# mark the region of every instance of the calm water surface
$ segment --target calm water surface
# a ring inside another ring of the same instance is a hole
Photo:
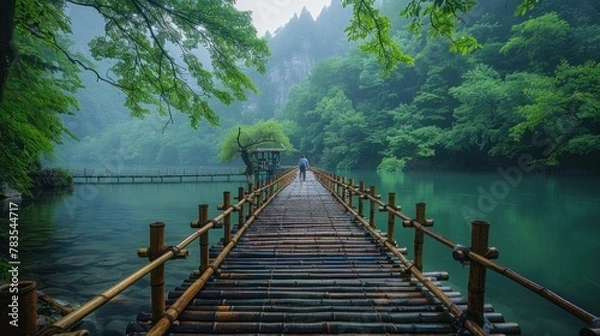
[[[483,219],[491,222],[490,243],[501,251],[498,262],[548,287],[596,315],[600,315],[600,225],[600,178],[549,177],[536,175],[514,176],[507,181],[499,174],[479,174],[407,172],[399,174],[379,174],[371,172],[345,172],[346,175],[375,186],[386,201],[388,192],[396,192],[396,199],[407,215],[414,216],[414,203],[427,202],[427,217],[435,220],[434,230],[465,246],[470,246],[470,220]],[[19,218],[22,231],[23,262],[29,277],[36,280],[40,289],[54,298],[82,304],[145,264],[148,260],[136,257],[136,249],[148,246],[148,224],[155,221],[166,222],[166,244],[173,245],[192,232],[188,222],[197,219],[197,204],[209,202],[211,218],[217,214],[216,205],[222,201],[222,191],[227,190],[237,194],[238,182],[214,183],[91,185],[77,185],[73,193],[48,195],[36,203],[22,205]],[[494,272],[488,272],[486,299],[510,321],[519,322],[524,335],[576,335],[583,323]],[[149,311],[149,281],[147,277],[87,318],[82,327],[90,330],[95,335],[123,335],[127,322],[134,321],[140,311]],[[424,251],[424,270],[442,270],[450,272],[450,285],[466,294],[468,267],[463,267],[452,259],[450,250],[426,237]],[[167,291],[179,285],[198,264],[198,248],[195,242],[190,248],[190,257],[186,259],[167,262]],[[397,225],[395,237],[399,244],[412,250],[413,231]],[[211,232],[211,244],[215,244],[223,233],[219,230]],[[386,231],[385,214],[380,214],[379,229]]]

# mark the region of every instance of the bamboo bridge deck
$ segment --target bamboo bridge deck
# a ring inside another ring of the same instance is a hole
[[[425,286],[411,275],[403,264],[353,218],[310,171],[306,181],[295,180],[281,191],[249,227],[223,262],[169,329],[169,335],[280,334],[377,334],[462,335],[460,324]],[[518,324],[508,322],[489,305],[485,305],[486,331],[494,335],[520,335]],[[425,273],[461,310],[466,311],[467,301],[463,296],[443,283],[448,277],[445,272]],[[151,327],[150,314],[141,313],[136,321],[128,326],[127,335],[144,335]],[[168,294],[166,305],[171,305],[199,276],[194,274]],[[211,251],[212,257],[223,248],[221,243]]]

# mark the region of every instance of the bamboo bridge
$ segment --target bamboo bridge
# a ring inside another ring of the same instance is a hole
[[[298,179],[293,169],[256,186],[238,189],[237,203],[232,203],[230,192],[224,192],[220,216],[208,219],[208,204],[199,205],[199,218],[190,224],[196,231],[174,246],[164,246],[165,223],[150,223],[150,247],[138,249],[138,256],[150,259],[147,265],[91,300],[38,334],[48,335],[65,333],[79,321],[150,272],[151,308],[149,313],[140,313],[123,332],[128,335],[223,335],[242,334],[279,335],[283,334],[438,335],[521,335],[519,325],[506,319],[484,300],[486,272],[489,268],[555,304],[582,321],[581,336],[600,335],[600,319],[547,289],[511,270],[492,261],[498,257],[498,250],[488,246],[488,223],[479,220],[472,223],[471,247],[464,247],[432,231],[433,221],[425,217],[425,203],[416,204],[415,218],[405,215],[395,203],[395,195],[390,193],[386,204],[376,192],[374,187],[366,188],[362,181],[356,186],[352,180],[313,168],[304,182]],[[424,235],[449,247],[456,262],[470,263],[468,292],[465,296],[444,284],[449,275],[443,271],[423,272]],[[189,256],[185,247],[197,240],[200,246],[199,268],[167,295],[164,287],[165,261]],[[396,246],[394,231],[399,225],[415,236],[410,260],[405,256],[409,249]],[[375,211],[387,212],[388,233],[381,233],[375,229]],[[208,231],[216,228],[224,228],[224,237],[217,246],[209,247]],[[86,331],[71,331],[71,335],[86,335]],[[237,217],[237,224],[233,225],[232,217]]]
[[[74,183],[121,184],[148,183],[171,183],[176,182],[180,183],[189,182],[201,182],[205,181],[209,182],[220,181],[246,181],[245,174],[239,169],[197,169],[193,170],[177,169],[162,169],[149,170],[129,169],[123,170],[119,169],[115,170],[109,169],[85,169],[68,170],[68,172],[73,178]]]

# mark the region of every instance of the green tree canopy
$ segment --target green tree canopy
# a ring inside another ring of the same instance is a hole
[[[223,141],[219,155],[221,162],[226,163],[231,162],[240,157],[246,166],[246,175],[249,182],[254,182],[253,171],[254,162],[251,154],[258,148],[284,148],[287,152],[294,151],[293,146],[283,130],[283,124],[273,119],[264,121],[260,121],[252,125],[239,125],[230,129]]]
[[[520,107],[519,112],[526,119],[515,125],[511,130],[511,136],[516,139],[528,141],[539,155],[538,160],[546,165],[555,166],[559,164],[559,160],[569,156],[587,155],[600,152],[600,63],[591,61],[579,66],[574,66],[564,63],[558,66],[553,77],[541,77],[523,92],[530,98],[531,102]]]
[[[251,21],[250,13],[237,11],[233,0],[173,1],[138,0],[65,0],[45,1],[24,0],[1,2],[2,19],[0,38],[0,107],[2,124],[0,138],[4,143],[0,160],[3,167],[2,182],[25,191],[32,183],[26,176],[31,166],[38,165],[43,152],[50,152],[66,130],[57,114],[71,112],[76,105],[74,91],[81,86],[77,70],[84,69],[91,72],[100,80],[120,89],[125,95],[125,105],[134,116],[140,117],[155,111],[171,120],[173,111],[177,110],[188,116],[192,127],[197,128],[201,119],[216,125],[220,120],[211,106],[216,102],[228,104],[235,100],[245,99],[247,91],[258,91],[247,74],[248,67],[263,72],[269,51],[265,40],[258,37]],[[89,45],[89,53],[95,61],[104,61],[110,68],[100,70],[98,65],[71,51],[67,38],[71,31],[70,20],[66,14],[68,6],[82,6],[96,11],[104,20],[104,34],[93,39]],[[203,64],[198,55],[203,49],[210,55],[210,64]]]

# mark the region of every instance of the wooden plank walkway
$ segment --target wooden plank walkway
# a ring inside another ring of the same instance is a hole
[[[206,182],[223,181],[229,182],[232,181],[246,181],[246,177],[244,173],[240,172],[216,172],[212,173],[208,172],[201,172],[195,173],[191,172],[171,173],[150,172],[144,173],[125,173],[119,172],[117,173],[83,174],[78,173],[72,175],[75,184],[87,184],[91,183],[100,184],[123,184],[146,183],[170,183],[199,182],[208,181]]]
[[[169,335],[189,335],[193,334],[214,335],[241,334],[267,335],[284,334],[336,334],[385,335],[390,334],[459,335],[454,319],[429,291],[406,271],[403,265],[349,215],[327,190],[308,172],[306,181],[296,180],[282,190],[257,218],[232,251],[216,273],[181,314],[170,331]],[[506,323],[502,315],[486,304],[486,316],[493,335],[519,335],[520,331],[516,323]],[[461,294],[444,285],[447,275],[443,272],[427,273],[456,304],[466,311],[466,301]],[[128,335],[143,335],[150,329],[149,314],[138,315],[138,322],[128,325]],[[192,276],[168,295],[167,305],[175,301],[198,276]],[[219,246],[212,253],[218,253]]]

